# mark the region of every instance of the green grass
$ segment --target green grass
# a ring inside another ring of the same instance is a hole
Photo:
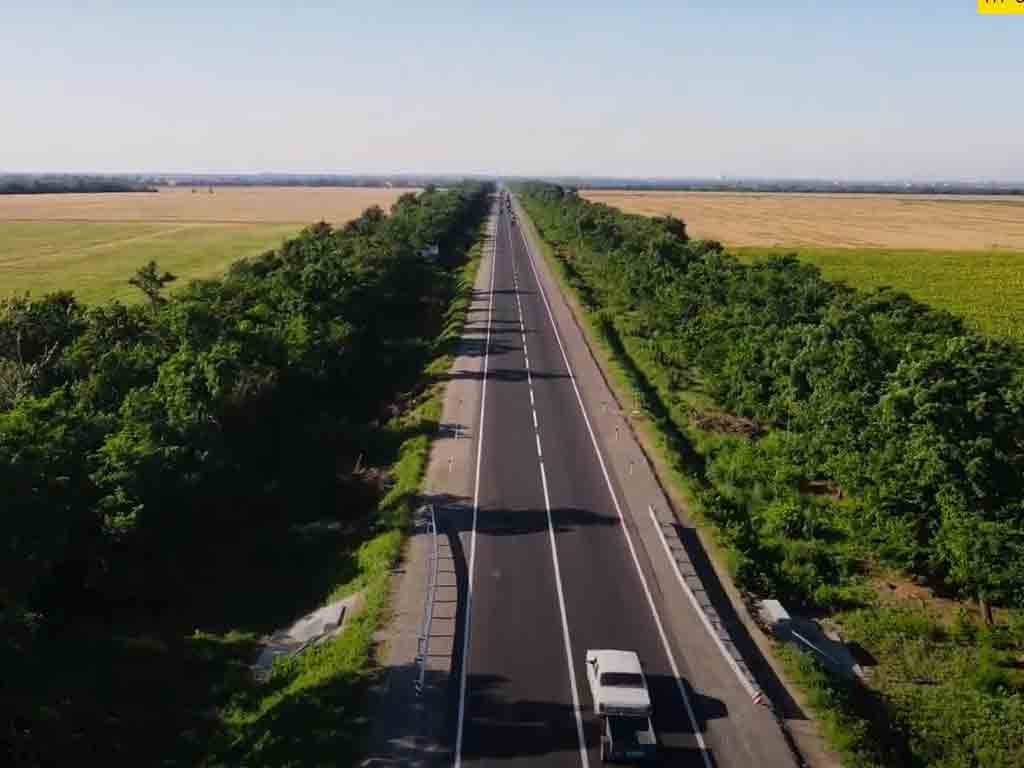
[[[803,261],[818,265],[826,279],[845,282],[856,288],[869,289],[886,286],[906,292],[918,300],[964,317],[972,327],[988,334],[1024,340],[1024,251],[995,249],[978,251],[908,250],[879,248],[767,247],[741,247],[732,249],[744,261],[796,252]]]
[[[1024,760],[1024,673],[1019,668],[1019,654],[1024,645],[1024,614],[1010,614],[1011,623],[991,629],[978,627],[961,618],[945,624],[915,607],[874,607],[837,613],[832,619],[841,629],[844,639],[870,651],[877,664],[867,668],[871,679],[867,686],[840,680],[828,674],[816,661],[788,646],[778,649],[786,670],[806,693],[809,705],[822,723],[828,741],[842,755],[844,766],[926,766],[933,768],[1020,766]]]
[[[296,234],[300,228],[293,224],[224,224],[58,222],[0,222],[0,298],[27,292],[37,295],[56,290],[71,289],[84,301],[94,303],[113,298],[134,302],[142,298],[140,293],[127,282],[137,269],[151,260],[156,260],[160,267],[177,275],[181,285],[189,279],[219,275],[232,262],[276,246],[286,237]]]

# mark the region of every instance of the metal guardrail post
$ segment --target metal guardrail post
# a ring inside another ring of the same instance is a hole
[[[426,521],[427,533],[432,537],[432,551],[428,561],[428,584],[423,618],[418,638],[418,643],[416,659],[417,673],[414,688],[417,696],[421,696],[425,686],[426,659],[428,654],[434,601],[437,580],[439,553],[436,520],[433,505],[426,505],[425,510],[428,514]]]

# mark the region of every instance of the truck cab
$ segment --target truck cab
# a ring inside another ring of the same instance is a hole
[[[603,719],[601,753],[603,761],[642,760],[652,758],[656,754],[657,744],[651,719],[652,705],[641,663],[635,652],[616,650],[588,650],[586,654],[587,675],[596,715]]]
[[[594,703],[594,710],[596,715],[617,714],[626,714],[650,716],[652,709],[646,681],[639,658],[635,652],[614,650],[588,650],[586,655],[588,679]]]

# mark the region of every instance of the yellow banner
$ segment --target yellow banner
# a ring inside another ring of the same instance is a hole
[[[977,9],[979,14],[1019,14],[1024,15],[1024,0],[977,0]]]

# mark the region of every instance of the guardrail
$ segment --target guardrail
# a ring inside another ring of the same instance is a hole
[[[676,555],[669,543],[665,528],[675,531],[675,521],[665,521],[659,518],[653,506],[649,504],[649,513],[667,556],[673,568],[679,584],[709,635],[743,687],[750,696],[753,702],[772,708],[772,704],[756,682],[753,676],[710,602],[705,606],[697,598],[692,587],[683,573]],[[699,578],[683,548],[679,552],[686,560],[689,576],[699,582]],[[702,585],[698,588],[706,596]]]
[[[416,695],[421,696],[423,692],[426,670],[426,660],[428,652],[438,571],[439,550],[436,519],[433,505],[428,505],[420,510],[427,513],[424,520],[427,534],[431,537],[431,554],[428,561],[428,583],[423,618],[418,636],[418,643],[416,659],[417,672],[414,686]]]

